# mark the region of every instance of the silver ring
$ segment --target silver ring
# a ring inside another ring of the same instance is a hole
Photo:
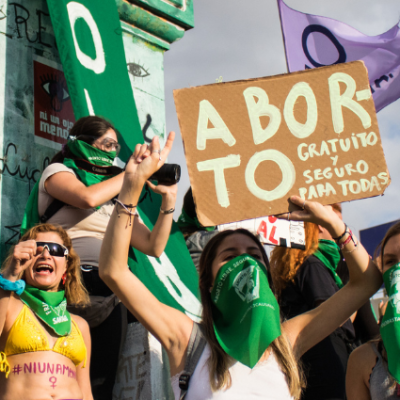
[[[159,155],[159,161],[163,160],[161,158],[161,150],[160,149],[158,150],[153,150],[152,153],[158,153]]]
[[[288,212],[287,219],[289,222],[290,220],[290,212]]]
[[[306,201],[305,200],[302,207],[303,211],[305,209],[305,205]]]

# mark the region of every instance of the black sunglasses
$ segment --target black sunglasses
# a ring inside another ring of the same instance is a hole
[[[46,248],[51,256],[60,257],[67,257],[68,255],[68,250],[65,246],[55,242],[36,242],[37,246],[36,256],[37,255],[41,255]]]

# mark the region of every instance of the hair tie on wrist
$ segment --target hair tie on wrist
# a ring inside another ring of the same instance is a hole
[[[17,295],[21,295],[22,294],[24,290],[26,285],[25,281],[21,279],[14,282],[11,281],[5,278],[4,278],[2,274],[0,274],[0,288],[1,288],[6,291],[14,291]]]
[[[332,237],[332,239],[336,242],[337,242],[342,239],[345,235],[347,232],[348,234],[348,227],[346,223],[344,223],[345,227],[345,229],[343,233],[344,234],[342,234],[338,237]]]

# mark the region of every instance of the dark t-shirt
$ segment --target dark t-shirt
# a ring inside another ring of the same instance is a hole
[[[345,400],[345,378],[347,362],[349,354],[349,343],[353,340],[355,335],[352,323],[349,319],[345,324],[304,354],[301,360],[303,365],[307,380],[307,386],[302,395],[301,400]],[[284,319],[289,319],[314,308],[321,302],[326,300],[336,293],[339,289],[329,271],[321,261],[316,256],[310,256],[302,265],[297,272],[294,283],[289,283],[282,292],[280,302],[281,312]]]

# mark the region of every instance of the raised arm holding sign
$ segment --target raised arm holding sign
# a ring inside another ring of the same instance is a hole
[[[380,140],[375,110],[369,86],[367,72],[362,62],[354,62],[314,70],[259,79],[217,84],[174,91],[174,95],[187,159],[188,168],[199,219],[204,226],[220,224],[284,212],[287,207],[286,199],[294,193],[308,200],[317,200],[323,204],[327,204],[382,195],[390,180]]]

